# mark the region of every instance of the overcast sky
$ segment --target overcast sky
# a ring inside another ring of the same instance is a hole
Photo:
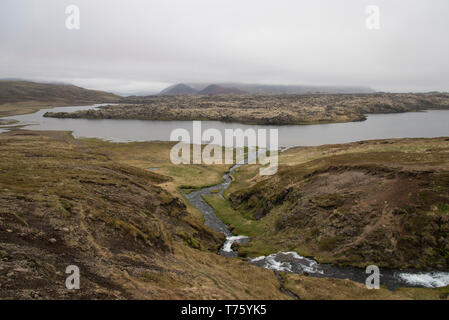
[[[383,1],[347,0],[270,0],[88,0],[0,0],[0,78],[12,77],[39,80],[67,82],[90,88],[125,93],[157,91],[172,83],[183,82],[235,82],[281,84],[331,85],[360,85],[386,91],[449,91],[449,0],[387,0]],[[66,29],[66,7],[72,3],[80,7],[80,30]],[[367,5],[377,5],[380,10],[380,30],[370,30],[366,28],[367,15],[365,11]]]

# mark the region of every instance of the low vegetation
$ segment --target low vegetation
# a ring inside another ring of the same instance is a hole
[[[0,117],[24,114],[35,112],[42,108],[49,108],[59,106],[64,106],[83,105],[97,103],[119,102],[122,98],[121,97],[110,93],[99,91],[85,89],[72,85],[48,83],[39,83],[27,81],[11,80],[0,80]]]
[[[207,201],[218,211],[222,219],[234,227],[236,234],[248,234],[253,239],[245,246],[240,246],[239,253],[244,256],[256,256],[275,252],[294,250],[305,256],[311,256],[320,261],[346,265],[361,266],[372,264],[390,268],[449,269],[449,138],[431,139],[405,139],[374,141],[337,145],[291,149],[280,155],[280,170],[276,175],[266,178],[255,175],[257,166],[241,167],[234,175],[238,187],[232,186],[226,195],[229,201],[212,195]]]
[[[362,121],[366,119],[365,114],[374,113],[393,113],[424,110],[429,109],[449,109],[449,94],[443,93],[409,94],[396,94],[376,93],[374,94],[342,94],[270,95],[224,95],[202,96],[187,95],[175,96],[157,96],[141,98],[125,99],[126,104],[119,106],[107,106],[94,110],[79,111],[71,113],[63,112],[49,112],[45,114],[46,117],[69,118],[107,119],[177,120],[214,120],[228,122],[237,122],[249,124],[257,124],[280,125]]]
[[[69,134],[58,132],[38,132],[16,129],[0,135],[0,151],[3,157],[0,166],[0,298],[43,299],[55,298],[62,299],[200,299],[288,299],[279,289],[279,283],[271,271],[252,266],[240,260],[221,257],[216,253],[224,240],[223,236],[206,227],[196,216],[191,214],[181,199],[164,189],[162,185],[172,182],[174,178],[152,172],[111,159],[119,156],[122,146],[94,141],[73,139]],[[70,291],[65,288],[66,268],[70,265],[78,265],[81,275],[81,290]],[[164,147],[155,143],[155,149]],[[110,154],[104,151],[110,146]]]
[[[91,139],[73,139],[70,134],[61,132],[42,132],[15,129],[0,135],[0,149],[4,160],[0,165],[0,286],[0,298],[47,299],[51,298],[66,299],[84,298],[131,299],[288,299],[292,297],[280,291],[281,285],[272,271],[253,266],[239,259],[223,258],[216,252],[223,242],[223,236],[204,226],[198,214],[188,207],[178,193],[180,186],[193,181],[198,172],[192,171],[190,176],[169,169],[168,154],[171,144],[160,142],[118,144]],[[283,274],[283,287],[294,293],[302,299],[359,298],[406,299],[446,298],[445,289],[401,289],[393,292],[383,289],[374,293],[361,285],[348,280],[314,278],[303,275]],[[285,250],[288,246],[283,229],[283,222],[273,209],[256,219],[253,211],[242,205],[231,208],[230,202],[212,194],[207,201],[218,209],[218,215],[239,233],[245,232],[253,238],[248,247],[240,246],[240,250],[251,252],[267,250],[273,253],[281,244]],[[404,148],[408,150],[444,150],[446,141],[442,140],[420,140],[420,143],[382,144],[385,148]],[[82,290],[65,290],[65,268],[72,263],[80,267]],[[227,168],[223,166],[198,167],[203,171],[203,179],[196,185],[215,183]],[[241,187],[262,183],[249,174],[256,166],[243,166],[235,174]],[[302,157],[295,155],[298,150],[291,150],[281,156],[283,166],[292,165]],[[341,203],[340,198],[332,195],[329,200],[319,196],[319,204],[325,207]],[[357,145],[333,148],[334,153],[343,153],[357,150]],[[443,216],[447,214],[447,205],[443,202],[435,208],[435,215]],[[331,152],[329,147],[309,149],[309,156]],[[270,234],[276,235],[283,243],[274,241]],[[367,148],[377,148],[376,143],[368,143]],[[433,188],[442,188],[438,181]]]
[[[303,300],[342,300],[346,299],[357,300],[407,300],[411,299],[424,300],[430,300],[447,299],[449,294],[449,287],[435,289],[431,290],[424,288],[401,288],[394,291],[391,291],[383,287],[377,290],[367,290],[364,284],[355,282],[348,280],[338,279],[316,278],[303,275],[291,274],[282,274],[285,288]]]

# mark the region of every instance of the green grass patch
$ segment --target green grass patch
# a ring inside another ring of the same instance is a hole
[[[202,188],[181,188],[183,193],[186,194],[190,194],[192,192],[200,190]]]
[[[263,230],[262,222],[248,219],[243,216],[240,212],[232,208],[229,201],[222,198],[216,195],[208,195],[202,197],[214,210],[219,219],[232,228],[235,234],[244,235],[251,237],[254,237],[262,232]]]
[[[438,209],[438,213],[440,214],[444,214],[444,215],[449,213],[449,204],[447,203],[440,203],[440,205],[439,203],[437,207]]]

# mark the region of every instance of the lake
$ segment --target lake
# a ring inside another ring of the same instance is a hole
[[[432,111],[389,114],[376,114],[368,115],[367,121],[329,124],[275,126],[259,125],[248,125],[236,123],[228,123],[216,121],[202,121],[202,129],[215,128],[221,131],[224,137],[224,129],[279,129],[279,147],[304,146],[313,146],[325,144],[332,144],[374,139],[426,137],[434,137],[449,136],[449,110],[430,110]],[[48,111],[61,112],[69,112],[94,108],[101,105],[91,105],[93,106],[61,107],[50,109],[44,109],[32,114],[8,117],[3,119],[16,119],[22,124],[31,124],[25,129],[36,130],[67,130],[72,131],[75,137],[81,137],[98,138],[115,142],[169,140],[171,131],[178,128],[183,128],[192,132],[192,121],[160,121],[138,120],[88,119],[70,119],[44,118],[43,114]]]

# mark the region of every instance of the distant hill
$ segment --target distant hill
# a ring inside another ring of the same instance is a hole
[[[219,83],[214,85],[226,88],[231,88],[240,90],[245,93],[254,94],[312,94],[316,93],[333,94],[354,94],[373,93],[376,91],[368,87],[356,86],[318,86],[296,85],[281,85],[259,84],[249,84],[241,83],[228,82],[224,83]],[[188,87],[199,92],[212,85],[211,83],[187,83]]]
[[[196,92],[198,91],[182,83],[181,83],[173,86],[171,86],[165,89],[160,92],[160,95],[179,95],[194,94],[198,93]]]
[[[200,93],[198,94],[209,95],[228,94],[245,94],[246,92],[237,88],[220,86],[218,85],[212,84],[197,93]]]
[[[64,84],[44,83],[40,83],[28,81],[12,80],[0,80],[0,104],[7,103],[11,103],[27,101],[49,102],[56,103],[75,103],[112,102],[117,102],[123,98],[111,93],[100,91],[86,89],[72,85]]]
[[[280,85],[258,84],[249,84],[229,83],[225,84],[225,85],[234,87],[249,93],[258,94],[312,94],[316,93],[331,94],[350,94],[373,93],[376,91],[368,87],[350,86],[319,86],[297,85]]]

